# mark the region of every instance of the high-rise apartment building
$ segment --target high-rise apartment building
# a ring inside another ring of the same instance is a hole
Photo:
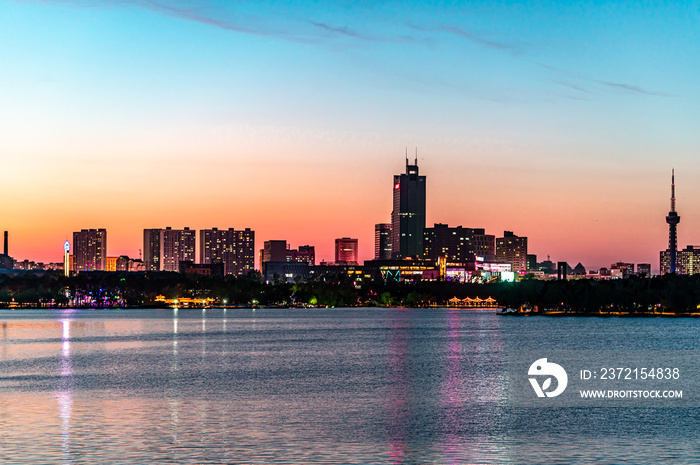
[[[144,229],[143,250],[143,259],[146,271],[161,271],[162,256],[161,253],[161,229]]]
[[[345,237],[347,238],[339,238],[335,240],[335,263],[337,264],[358,265],[358,239],[354,239]]]
[[[423,253],[423,258],[434,260],[444,257],[450,262],[463,262],[474,261],[478,256],[481,261],[493,261],[495,257],[495,236],[485,234],[485,229],[476,229],[459,227],[450,227],[445,224],[436,224],[431,228],[424,228]]]
[[[527,237],[520,237],[515,235],[510,231],[504,231],[504,237],[496,239],[496,261],[500,263],[510,263],[512,271],[526,271],[527,245]]]
[[[73,232],[73,265],[76,272],[87,271],[102,271],[106,270],[106,263],[107,257],[106,253],[107,247],[107,234],[105,229],[84,229],[79,232]]]
[[[392,258],[403,258],[413,256],[421,256],[423,252],[423,231],[425,227],[426,207],[426,176],[420,176],[416,158],[412,166],[406,158],[406,174],[394,175],[393,192],[392,231]]]
[[[696,246],[688,245],[685,249],[678,251],[677,258],[677,265],[676,274],[684,274],[691,275],[700,273],[700,246]]]
[[[182,230],[178,230],[167,227],[161,233],[162,271],[168,271],[179,272],[180,266],[180,262],[185,261],[195,262],[196,232],[186,227]]]
[[[375,224],[375,247],[374,260],[386,260],[391,259],[392,250],[392,246],[391,242],[392,238],[392,225],[389,223],[382,223],[378,224]]]
[[[225,273],[239,276],[243,276],[255,270],[255,232],[249,228],[241,230],[233,230],[232,235],[231,249],[225,259]]]
[[[180,266],[180,262],[185,261],[195,262],[196,231],[186,227],[180,230],[169,227],[163,229],[144,229],[144,258],[145,266],[147,271],[166,271],[179,272]]]
[[[224,274],[231,274],[237,276],[242,276],[254,270],[254,231],[248,228],[244,230],[236,230],[232,228],[225,230],[220,230],[216,228],[200,230],[200,264],[224,264]]]

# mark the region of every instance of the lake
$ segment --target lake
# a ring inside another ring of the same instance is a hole
[[[700,407],[671,408],[535,408],[513,405],[506,392],[506,353],[515,351],[556,350],[692,351],[700,349],[700,320],[665,318],[588,318],[504,317],[489,311],[437,309],[349,309],[45,310],[0,311],[0,463],[232,463],[251,464],[318,463],[386,464],[539,463],[697,463],[700,456]]]

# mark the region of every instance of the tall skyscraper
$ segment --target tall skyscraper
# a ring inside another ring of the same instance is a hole
[[[389,223],[382,223],[378,224],[375,224],[375,249],[374,260],[386,260],[391,259],[392,247],[391,241],[392,239],[392,225]]]
[[[107,234],[105,229],[84,229],[79,232],[73,232],[73,263],[76,272],[87,271],[102,271],[106,270],[106,266]]]
[[[358,239],[346,238],[340,238],[335,240],[335,260],[336,264],[356,265],[358,262]]]
[[[227,230],[219,230],[216,228],[200,230],[200,263],[205,264],[215,264],[219,263],[224,264],[224,273],[239,276],[245,275],[249,272],[254,270],[254,231],[248,228],[244,230],[237,230],[230,228]]]
[[[510,263],[512,271],[526,271],[527,245],[527,237],[520,237],[515,235],[510,231],[504,231],[504,237],[496,239],[496,261],[502,263]]]
[[[661,253],[661,270],[662,274],[667,273],[676,273],[677,269],[677,226],[680,221],[680,217],[675,209],[675,170],[672,170],[671,199],[671,210],[667,216],[666,221],[669,226],[669,245],[665,255],[663,251]]]
[[[394,175],[393,192],[392,233],[392,258],[402,258],[412,256],[423,256],[423,231],[425,227],[426,195],[426,176],[420,176],[416,158],[415,162],[412,166],[406,158],[406,174]]]

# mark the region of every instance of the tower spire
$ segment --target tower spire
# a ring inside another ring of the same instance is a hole
[[[667,216],[666,221],[669,226],[669,245],[667,251],[668,263],[666,268],[662,262],[662,272],[666,271],[674,274],[677,270],[677,226],[680,221],[680,217],[676,211],[675,206],[675,169],[672,169],[671,200],[671,210]]]
[[[675,169],[672,169],[672,174],[671,195],[671,211],[675,213]]]

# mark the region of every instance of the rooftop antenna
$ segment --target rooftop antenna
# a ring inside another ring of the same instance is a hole
[[[417,146],[415,149],[415,164],[417,167]]]

